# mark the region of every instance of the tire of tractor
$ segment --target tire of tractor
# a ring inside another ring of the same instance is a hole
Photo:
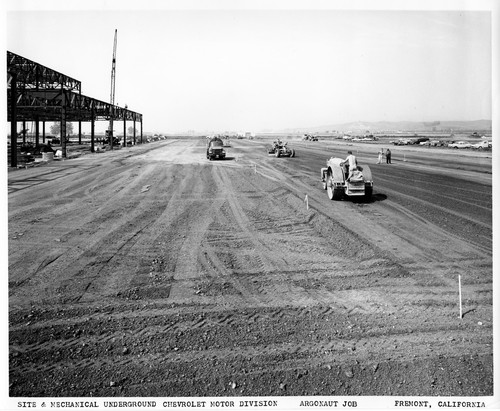
[[[327,190],[327,184],[326,180],[322,182],[322,186],[324,190]]]
[[[365,191],[364,200],[367,202],[371,201],[373,192],[373,187],[371,186],[365,186]]]
[[[332,173],[328,173],[326,181],[326,186],[328,198],[331,200],[338,200],[342,199],[343,193],[343,189],[341,188],[335,188],[333,184],[333,178],[331,174]]]
[[[295,150],[293,149],[291,149],[291,152],[290,157],[295,157]]]
[[[277,158],[280,157],[280,151],[278,148],[275,153],[275,155]]]
[[[344,197],[343,196],[344,193],[342,188],[335,188],[333,191],[333,200],[339,201],[340,200]]]
[[[325,183],[328,197],[331,200],[333,200],[334,196],[334,190],[332,177],[330,172],[327,173],[327,174]]]

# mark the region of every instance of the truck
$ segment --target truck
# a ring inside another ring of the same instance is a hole
[[[225,159],[226,155],[226,153],[223,147],[224,143],[222,139],[218,137],[213,137],[207,142],[206,156],[210,161],[214,159]]]
[[[352,178],[348,178],[349,174],[348,166],[345,165],[342,158],[332,157],[327,160],[326,167],[321,168],[321,178],[323,189],[327,191],[328,198],[331,200],[340,200],[346,197],[353,197],[360,198],[366,201],[371,201],[373,190],[373,180],[370,168],[366,165],[362,166],[358,164],[357,170],[353,172]]]

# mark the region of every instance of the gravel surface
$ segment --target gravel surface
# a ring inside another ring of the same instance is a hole
[[[225,161],[208,161],[204,155],[204,139],[166,140],[9,172],[9,396],[35,397],[54,396],[88,397],[171,396],[301,396],[332,395],[493,396],[493,359],[492,206],[491,153],[466,153],[451,150],[393,148],[393,165],[375,164],[380,144],[355,145],[338,142],[289,142],[296,149],[296,158],[276,158],[266,154],[266,141],[233,140]],[[355,150],[361,163],[370,165],[375,183],[373,201],[330,201],[320,185],[320,169],[331,155],[345,157],[347,149]],[[463,318],[459,318],[458,276],[462,284]]]

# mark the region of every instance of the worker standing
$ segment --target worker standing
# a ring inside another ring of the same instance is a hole
[[[354,171],[358,169],[357,160],[355,156],[353,154],[349,149],[347,158],[342,162],[341,161],[341,165],[347,168],[348,176],[347,181],[349,181],[352,176],[353,172]]]
[[[388,164],[392,164],[391,161],[391,153],[390,149],[387,149],[386,154],[386,163]]]

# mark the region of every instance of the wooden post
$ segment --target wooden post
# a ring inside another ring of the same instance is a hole
[[[459,287],[459,302],[460,316],[461,320],[463,318],[462,307],[462,299],[461,282],[461,276],[459,273],[458,277]]]

